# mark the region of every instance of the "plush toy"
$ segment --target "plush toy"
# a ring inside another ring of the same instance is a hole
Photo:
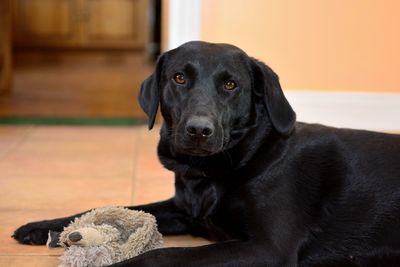
[[[58,244],[64,247],[66,251],[60,256],[61,263],[58,267],[96,267],[108,265],[136,256],[149,250],[161,247],[163,243],[161,234],[158,232],[155,217],[142,211],[135,211],[120,207],[107,207],[93,210],[76,219],[60,233],[54,232],[49,232],[48,246],[53,247]]]

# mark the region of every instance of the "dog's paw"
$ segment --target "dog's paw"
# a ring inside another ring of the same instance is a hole
[[[38,221],[40,222],[35,222],[29,223],[20,227],[16,230],[12,236],[15,239],[19,242],[23,244],[38,245],[42,245],[46,244],[48,237],[48,233],[51,228],[49,223],[47,222],[49,221]]]

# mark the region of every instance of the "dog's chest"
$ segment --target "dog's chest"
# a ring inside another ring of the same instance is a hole
[[[217,206],[220,197],[220,193],[216,184],[206,179],[200,178],[191,178],[189,179],[181,179],[176,185],[177,194],[178,200],[178,205],[185,210],[188,215],[193,218],[198,219],[204,219],[210,216],[215,210]]]
[[[223,241],[238,237],[243,236],[240,229],[243,229],[243,216],[242,211],[244,210],[242,201],[234,201],[230,195],[235,192],[228,191],[216,181],[211,181],[205,178],[191,179],[177,180],[176,185],[176,197],[177,205],[186,212],[189,217],[192,218],[191,222],[196,229],[201,229],[205,235],[212,239]]]

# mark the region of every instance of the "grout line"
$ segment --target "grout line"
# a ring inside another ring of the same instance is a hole
[[[140,153],[139,153],[141,141],[142,131],[143,128],[141,126],[136,133],[135,144],[135,150],[133,154],[133,161],[132,163],[133,167],[132,178],[131,195],[131,199],[130,204],[133,205],[134,205],[135,198],[136,196],[137,180],[137,172],[138,160]]]
[[[24,257],[28,256],[30,257],[34,256],[43,257],[57,257],[61,256],[61,255],[63,251],[60,251],[60,254],[48,254],[42,253],[44,254],[32,253],[33,252],[20,254],[18,253],[0,253],[0,257]]]

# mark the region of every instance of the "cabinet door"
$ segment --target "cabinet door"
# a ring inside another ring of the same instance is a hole
[[[146,22],[147,2],[146,0],[86,0],[87,20],[83,37],[88,46],[123,48],[121,47],[132,48],[143,48],[145,44],[147,28]]]
[[[13,8],[14,16],[14,33],[15,43],[19,46],[68,46],[76,44],[77,40],[74,33],[76,30],[76,25],[74,21],[75,5],[75,0],[15,0]]]

